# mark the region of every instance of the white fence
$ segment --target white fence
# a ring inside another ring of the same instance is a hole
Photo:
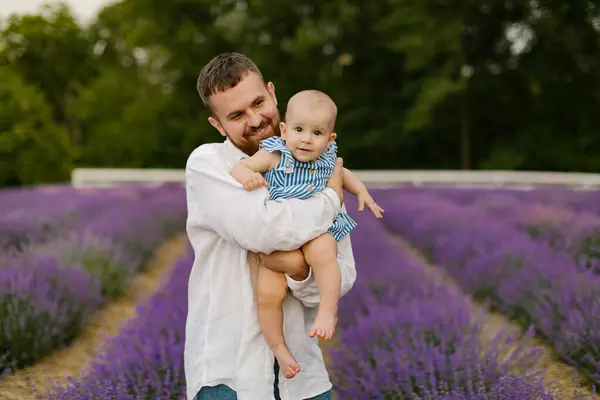
[[[485,187],[495,188],[506,187],[523,189],[527,190],[540,186],[564,186],[576,189],[600,189],[600,174],[584,173],[507,171],[495,171],[425,170],[352,170],[365,184],[371,187],[383,187],[399,185],[422,186]],[[169,182],[184,183],[185,179],[184,170],[157,169],[111,169],[79,168],[72,171],[72,185],[76,187],[97,186],[107,186],[124,183],[138,183],[157,184]]]

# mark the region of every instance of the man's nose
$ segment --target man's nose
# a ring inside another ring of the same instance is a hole
[[[248,120],[247,122],[249,126],[253,127],[257,127],[261,124],[262,120],[262,119],[261,115],[255,112],[251,112],[250,111]]]

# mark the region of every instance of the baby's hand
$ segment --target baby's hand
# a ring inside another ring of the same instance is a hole
[[[377,218],[382,218],[382,213],[385,211],[376,203],[367,190],[361,192],[357,195],[358,203],[358,210],[363,211],[365,204]]]
[[[245,190],[250,191],[257,189],[264,186],[265,187],[269,186],[269,185],[261,174],[257,172],[253,172],[246,175],[241,182]]]

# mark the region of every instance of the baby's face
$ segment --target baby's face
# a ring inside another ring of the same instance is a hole
[[[286,141],[286,145],[297,160],[304,162],[314,160],[322,154],[336,138],[336,134],[332,132],[333,124],[331,113],[329,109],[325,108],[304,107],[300,105],[288,113],[288,119],[286,123],[281,123],[281,136]]]

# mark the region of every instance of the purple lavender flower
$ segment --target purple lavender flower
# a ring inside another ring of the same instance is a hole
[[[331,354],[331,370],[337,394],[343,399],[443,399],[447,400],[520,399],[528,398],[551,399],[563,398],[551,388],[544,388],[538,378],[537,349],[526,351],[515,343],[517,339],[505,333],[484,341],[480,336],[482,322],[469,306],[465,295],[431,271],[422,262],[408,254],[384,229],[384,225],[366,212],[357,214],[355,199],[349,198],[345,205],[359,224],[352,237],[358,272],[355,288],[340,301],[340,348]],[[589,325],[590,313],[556,312],[556,306],[566,303],[567,288],[587,283],[574,273],[559,285],[553,281],[565,276],[565,269],[574,268],[572,259],[566,252],[558,253],[548,246],[537,242],[524,233],[491,217],[483,217],[482,211],[473,207],[468,209],[428,195],[423,189],[410,189],[410,196],[396,190],[374,192],[375,197],[387,210],[384,221],[430,253],[434,259],[449,271],[470,294],[479,290],[481,298],[493,298],[496,305],[508,312],[521,305],[525,315],[538,324],[538,331],[550,337],[568,334],[575,337],[569,351],[575,355],[575,345],[582,342],[571,332],[565,333],[561,322],[570,320],[574,330]],[[167,283],[146,303],[139,307],[138,314],[118,335],[111,339],[83,377],[71,380],[71,385],[56,387],[49,400],[74,400],[96,398],[118,400],[146,398],[171,400],[184,397],[183,346],[187,308],[187,285],[192,254],[177,265]],[[95,234],[125,242],[135,250],[134,231],[121,224],[112,234],[108,224],[92,222]],[[576,304],[592,311],[591,285],[581,295],[568,297],[574,310]],[[506,359],[500,356],[509,344],[519,349]],[[139,240],[146,249],[154,239]],[[133,218],[139,226],[146,226],[141,214],[139,219]],[[153,212],[160,213],[166,206],[158,204]],[[551,304],[552,313],[544,309],[543,304]],[[547,327],[540,323],[542,316],[548,319]],[[527,297],[532,287],[536,295]]]
[[[59,268],[55,259],[38,260],[34,268],[16,264],[0,267],[0,370],[7,368],[20,368],[32,364],[58,347],[65,345],[75,337],[89,316],[100,307],[103,301],[99,286],[82,270],[76,266],[69,268]]]
[[[383,225],[370,216],[349,211],[360,225],[353,233],[354,252],[359,275],[354,289],[340,303],[340,339],[342,350],[333,350],[331,368],[337,393],[343,398],[366,399],[439,398],[444,387],[461,394],[478,391],[489,395],[498,388],[501,382],[511,376],[510,369],[519,368],[526,371],[528,378],[535,379],[538,348],[500,362],[500,352],[509,344],[515,344],[515,339],[507,335],[490,343],[483,343],[480,337],[481,323],[460,292],[441,280],[422,263],[403,252],[396,241],[385,233]],[[539,388],[520,391],[532,395],[542,393]],[[355,206],[353,200],[347,200],[347,206],[351,211]],[[506,393],[517,393],[517,389],[510,389]]]
[[[155,247],[172,234],[184,230],[186,213],[184,190],[181,186],[164,185],[156,187],[128,186],[107,189],[57,190],[48,195],[58,203],[52,204],[38,191],[23,192],[35,197],[35,201],[28,198],[22,199],[22,204],[37,205],[32,211],[23,209],[8,193],[10,213],[0,217],[0,238],[3,225],[11,232],[28,238],[0,252],[0,368],[19,368],[37,361],[41,357],[72,340],[92,312],[98,309],[106,300],[115,298],[123,294],[134,275],[140,271]]]
[[[546,205],[528,201],[504,194],[486,195],[481,199],[474,201],[473,206],[481,209],[492,216],[501,219],[506,223],[514,226],[541,241],[546,242],[555,249],[568,251],[580,267],[593,270],[596,274],[600,276],[600,216],[586,212],[576,212],[562,204]]]
[[[60,266],[78,265],[86,271],[96,281],[101,285],[103,298],[114,299],[123,295],[129,283],[141,269],[145,260],[142,254],[132,251],[117,241],[107,236],[100,236],[89,231],[81,231],[66,234],[59,238],[26,248],[22,258],[27,257],[34,260],[41,257],[54,256]]]
[[[448,271],[465,291],[505,313],[526,327],[532,324],[536,326],[538,334],[549,340],[565,359],[578,367],[594,382],[600,383],[600,353],[598,345],[599,326],[597,321],[598,305],[591,300],[600,296],[600,284],[593,274],[579,269],[571,254],[551,247],[548,243],[537,241],[504,220],[487,215],[471,206],[459,206],[434,197],[421,194],[412,197],[407,195],[378,200],[386,212],[385,222],[419,247],[425,249],[433,260]]]
[[[183,368],[183,359],[185,328],[185,322],[187,315],[187,284],[193,255],[192,251],[178,263],[169,279],[148,301],[138,307],[137,316],[124,327],[119,334],[108,341],[103,351],[91,365],[82,378],[73,378],[68,386],[56,386],[47,398],[51,400],[65,400],[100,399],[112,400],[148,398],[155,399],[177,399],[185,396],[185,376]]]

